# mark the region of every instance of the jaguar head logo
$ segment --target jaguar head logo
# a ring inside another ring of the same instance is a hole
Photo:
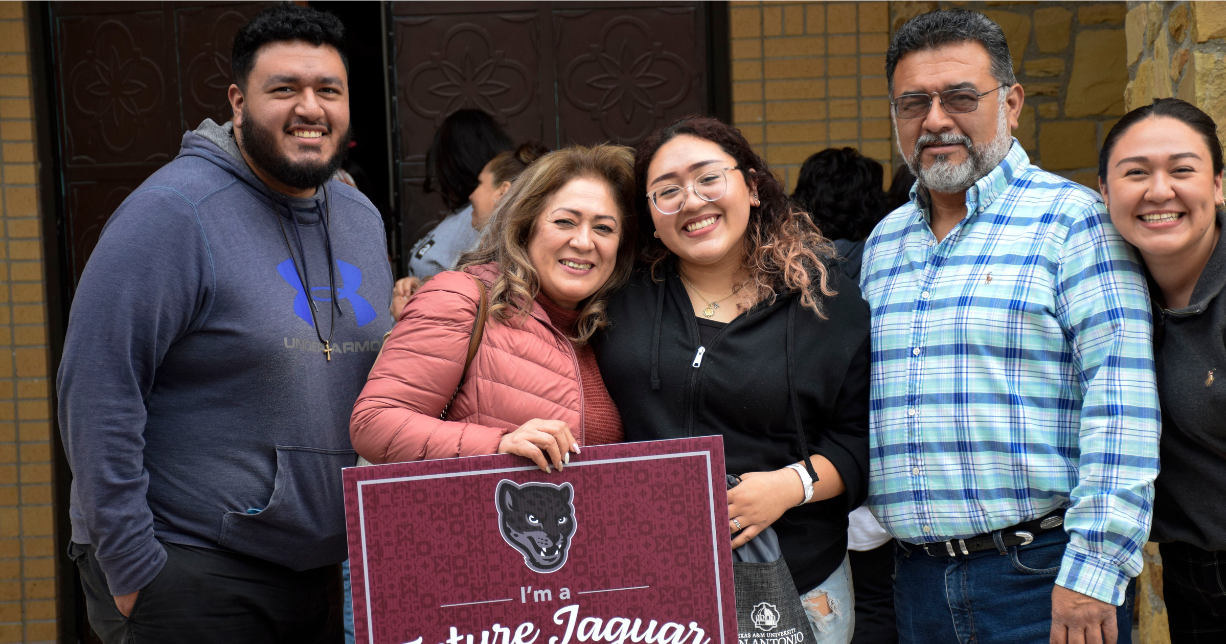
[[[500,481],[496,489],[496,504],[499,514],[499,523],[501,534],[507,543],[523,554],[526,565],[536,573],[549,573],[558,570],[566,563],[571,540],[576,528],[572,486],[569,482],[558,485],[542,483],[527,483],[520,485],[505,479]]]

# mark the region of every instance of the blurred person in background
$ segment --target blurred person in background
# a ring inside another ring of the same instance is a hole
[[[479,110],[463,109],[448,116],[436,131],[426,161],[428,174],[424,188],[425,192],[438,192],[450,214],[413,246],[409,258],[409,276],[424,280],[440,272],[452,269],[460,255],[475,246],[481,234],[471,226],[472,216],[469,196],[479,185],[479,175],[488,162],[500,153],[514,148],[512,141],[491,116]]]
[[[842,269],[849,278],[858,283],[864,241],[888,211],[883,184],[883,168],[880,163],[864,156],[851,147],[825,149],[810,156],[802,166],[796,188],[791,197],[796,205],[806,210],[823,235],[834,240]],[[888,644],[899,641],[894,617],[893,548],[890,535],[880,526],[866,505],[861,505],[848,516],[848,559],[851,566],[855,608],[853,644]]]
[[[910,192],[916,181],[915,176],[907,165],[903,164],[896,169],[890,187],[887,191],[886,206],[886,212],[889,213],[910,202]]]
[[[471,227],[478,236],[488,223],[498,202],[510,189],[512,182],[530,165],[537,159],[549,152],[548,148],[535,141],[529,141],[512,150],[500,152],[482,168],[477,185],[468,196],[470,205],[467,210],[471,212]],[[417,288],[421,286],[422,280],[415,277],[407,277],[397,281],[393,291],[390,310],[394,320],[398,320],[409,298]]]
[[[807,212],[824,237],[833,241],[838,252],[843,270],[854,281],[858,281],[864,241],[886,213],[886,195],[883,189],[883,168],[877,161],[863,156],[852,147],[826,149],[810,156],[802,166],[796,187],[791,197],[796,204]]]

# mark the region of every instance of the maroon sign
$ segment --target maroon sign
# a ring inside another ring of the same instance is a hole
[[[737,644],[737,631],[721,437],[701,438],[587,447],[562,470],[546,474],[517,456],[501,455],[393,464],[345,469],[344,475],[356,640],[370,644]]]

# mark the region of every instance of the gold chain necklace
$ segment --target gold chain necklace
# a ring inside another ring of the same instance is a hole
[[[695,286],[678,271],[678,274],[687,286],[699,295],[700,299],[708,302],[707,306],[702,312],[705,318],[712,318],[715,314],[715,310],[720,308],[719,303],[733,296],[739,291],[739,287],[734,287],[731,293],[724,297],[717,300],[712,300],[707,296],[699,291]]]

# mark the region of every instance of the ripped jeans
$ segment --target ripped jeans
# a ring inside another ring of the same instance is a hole
[[[851,578],[849,562],[845,554],[844,562],[823,582],[817,587],[801,596],[801,601],[815,636],[814,644],[847,644],[851,641],[854,629],[854,593]],[[824,595],[825,602],[821,601]]]

